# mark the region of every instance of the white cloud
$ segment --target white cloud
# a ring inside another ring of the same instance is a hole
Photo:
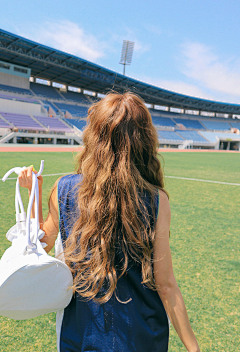
[[[53,47],[57,49],[83,58],[91,61],[95,61],[100,58],[104,56],[104,51],[105,43],[97,41],[99,40],[91,34],[86,32],[76,23],[66,20],[61,21],[53,22],[47,22],[39,28],[33,28],[34,36],[34,40],[46,45]]]
[[[139,40],[136,35],[134,31],[130,28],[126,27],[124,27],[123,32],[120,34],[110,32],[109,35],[111,37],[111,41],[113,45],[119,44],[117,45],[122,45],[123,41],[124,40],[134,41],[134,51],[133,56],[135,52],[136,53],[139,55],[140,55],[151,50],[151,46],[149,43],[145,43]]]
[[[157,36],[163,35],[162,34],[163,32],[160,27],[153,24],[147,24],[144,26],[146,30],[152,34],[156,35]]]
[[[133,41],[135,42],[134,47],[134,51],[139,52],[139,54],[140,54],[150,51],[151,46],[148,44],[143,43],[138,40]]]
[[[125,26],[122,30],[122,33],[116,33],[110,30],[105,33],[104,39],[99,40],[97,35],[94,35],[86,31],[77,23],[66,20],[60,20],[56,21],[46,21],[40,25],[32,23],[23,29],[16,28],[16,32],[20,35],[26,38],[57,49],[58,50],[66,52],[94,62],[100,61],[102,65],[104,60],[98,60],[109,55],[121,55],[121,47],[123,40],[129,40],[135,42],[133,55],[138,57],[146,52],[150,51],[151,47],[149,43],[145,43],[139,40],[135,32],[130,28]],[[101,34],[101,38],[103,38],[103,34]]]
[[[160,86],[168,90],[171,90],[178,93],[187,95],[195,97],[203,98],[208,99],[213,99],[213,97],[209,94],[208,94],[203,90],[196,85],[187,83],[180,81],[176,81],[160,80],[158,86],[162,85]]]
[[[240,97],[240,61],[236,58],[221,59],[214,51],[212,48],[203,44],[195,42],[188,43],[185,43],[182,47],[182,54],[183,72],[187,77],[195,80],[203,87],[209,89],[216,93],[218,92],[237,97]]]
[[[166,80],[162,80],[157,78],[150,77],[144,76],[146,77],[138,77],[140,80],[158,87],[178,93],[195,97],[207,99],[214,99],[214,97],[203,90],[196,85],[187,83],[183,81]]]
[[[236,103],[240,104],[240,60],[235,57],[231,57],[224,59],[217,55],[212,48],[201,43],[195,42],[189,42],[181,45],[181,51],[177,57],[180,57],[181,67],[180,71],[183,75],[182,80],[163,80],[152,77],[147,77],[141,78],[146,82],[165,89],[178,93],[211,100]]]

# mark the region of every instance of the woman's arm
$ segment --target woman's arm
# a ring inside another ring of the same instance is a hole
[[[199,352],[200,350],[195,336],[190,325],[184,301],[174,276],[169,241],[169,233],[171,217],[171,213],[168,198],[164,192],[160,191],[159,206],[159,212],[156,227],[156,234],[154,248],[154,276],[158,292],[167,313],[174,327],[180,338],[189,352]]]
[[[58,179],[56,182],[52,190],[51,195],[49,201],[49,209],[47,217],[45,221],[43,220],[42,205],[42,190],[43,180],[42,176],[38,176],[39,192],[39,217],[40,227],[45,233],[44,237],[39,241],[47,243],[47,247],[43,248],[46,250],[47,254],[53,247],[59,231],[58,202],[57,187]],[[27,188],[29,193],[29,197],[30,197],[32,185],[32,167],[28,167],[19,174],[19,183],[21,187]],[[34,210],[34,206],[32,207],[31,218],[35,217]]]
[[[57,184],[57,180],[52,190],[48,204],[49,208],[48,214],[46,220],[43,222],[42,229],[45,233],[44,237],[40,241],[43,242],[47,243],[47,247],[44,248],[47,253],[52,249],[55,243],[59,230],[59,225],[58,204],[58,199]]]

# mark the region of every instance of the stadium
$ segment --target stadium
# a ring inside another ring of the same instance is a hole
[[[159,147],[184,149],[191,148],[198,149],[231,150],[240,150],[240,119],[240,105],[223,103],[196,98],[176,93],[153,86],[117,73],[77,57],[40,44],[5,31],[0,29],[0,144],[5,143],[80,145],[82,140],[82,132],[86,124],[87,111],[90,105],[112,90],[123,92],[129,90],[134,92],[143,98],[150,111],[153,123],[157,129],[159,140]]]
[[[238,351],[240,342],[239,335],[239,235],[240,221],[237,212],[239,207],[240,105],[197,98],[167,90],[126,76],[81,58],[0,29],[0,179],[11,167],[33,165],[38,170],[41,160],[45,160],[43,198],[43,213],[46,218],[48,211],[48,196],[54,183],[60,176],[74,172],[74,157],[81,147],[83,132],[89,107],[112,90],[119,92],[132,91],[143,98],[151,114],[153,123],[157,130],[161,155],[160,160],[164,167],[165,187],[169,193],[172,217],[170,242],[175,276],[186,303],[190,321],[202,351],[233,352]],[[9,352],[57,352],[56,342],[55,312],[29,320],[17,321],[0,316],[0,351]],[[6,238],[6,233],[15,220],[14,200],[16,175],[4,182],[0,182],[0,258],[10,245]],[[186,351],[172,326],[170,332],[169,352],[181,352]],[[21,190],[25,210],[28,203],[28,193]]]

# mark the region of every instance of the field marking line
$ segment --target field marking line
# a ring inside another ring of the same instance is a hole
[[[236,186],[240,186],[240,183],[232,183],[219,181],[209,180],[198,179],[194,178],[190,178],[174,176],[165,176],[167,175],[163,176],[167,178],[179,179],[191,181],[204,182],[209,183],[220,184]]]
[[[67,172],[65,173],[48,174],[43,175],[45,174],[41,175],[44,177],[54,176],[65,175],[73,173],[71,172]],[[15,180],[18,178],[16,177],[12,178],[7,178],[6,182],[8,180]]]
[[[209,183],[220,184],[236,186],[240,186],[240,183],[233,183],[218,181],[210,180],[198,179],[194,178],[190,178],[174,176],[168,176],[166,175],[163,177],[168,178],[179,179],[183,180],[192,181],[202,182]],[[65,173],[60,173],[48,174],[42,175],[43,177],[58,176],[70,174],[73,172],[67,172]],[[18,178],[9,178],[6,180],[15,180]]]

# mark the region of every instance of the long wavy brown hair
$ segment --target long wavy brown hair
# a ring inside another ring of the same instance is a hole
[[[126,273],[130,260],[139,263],[142,267],[142,283],[153,289],[155,288],[152,267],[152,245],[155,234],[150,225],[150,217],[141,196],[142,192],[149,192],[154,200],[158,189],[164,189],[163,176],[160,162],[157,156],[158,139],[156,130],[153,126],[151,116],[142,99],[133,93],[128,92],[123,94],[111,93],[101,100],[90,107],[87,120],[87,126],[84,132],[83,140],[85,148],[77,157],[77,172],[83,175],[78,194],[79,217],[75,223],[72,231],[66,242],[65,253],[66,262],[73,272],[74,282],[73,287],[82,297],[103,303],[109,300],[114,292],[119,278]],[[121,249],[123,256],[121,267],[115,265],[116,247]]]

